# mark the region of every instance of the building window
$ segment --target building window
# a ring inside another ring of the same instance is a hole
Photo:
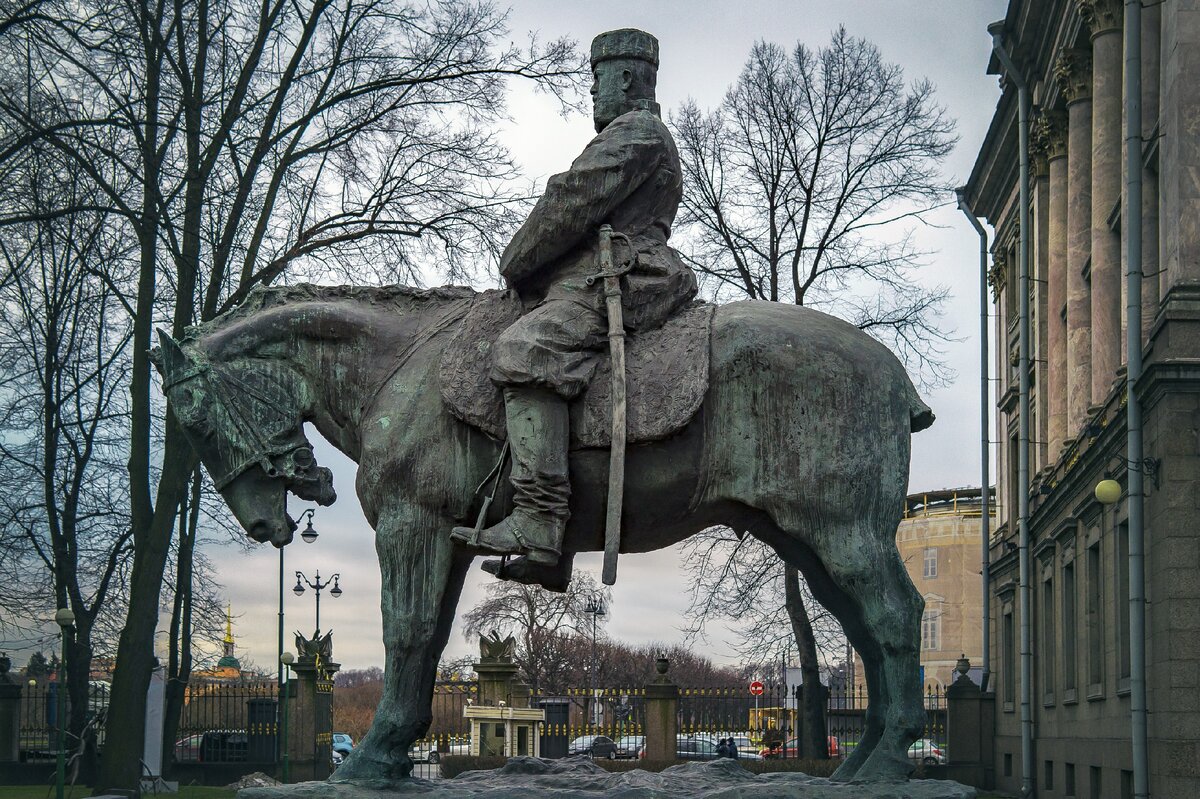
[[[1087,602],[1086,606],[1088,638],[1087,667],[1089,696],[1096,696],[1102,692],[1104,647],[1103,646],[1103,596],[1101,578],[1102,574],[1100,542],[1097,542],[1088,547],[1086,554],[1087,584]]]
[[[1042,674],[1045,700],[1053,701],[1055,682],[1055,650],[1056,646],[1055,623],[1054,585],[1052,576],[1047,576],[1042,585],[1042,644],[1040,656],[1042,663]]]
[[[937,554],[937,548],[933,547],[924,548],[924,567],[923,576],[926,578],[936,578],[938,573]]]
[[[1129,536],[1127,524],[1121,523],[1117,530],[1117,572],[1116,576],[1117,598],[1116,619],[1118,631],[1119,688],[1127,688],[1131,672],[1130,663],[1130,580],[1129,557]]]
[[[1095,766],[1091,766],[1089,770],[1090,776],[1089,794],[1092,799],[1104,799],[1104,795],[1102,789],[1102,772],[1101,767]]]
[[[1074,561],[1064,564],[1062,574],[1062,608],[1063,687],[1064,691],[1075,691],[1077,677],[1076,645],[1077,631],[1075,568]]]
[[[1064,763],[1064,796],[1071,797],[1075,796],[1075,765],[1072,763]]]
[[[1010,711],[1015,708],[1016,690],[1016,671],[1017,665],[1015,632],[1013,614],[1012,609],[1006,609],[1003,616],[1002,625],[1002,645],[1004,662],[1003,677],[1003,695],[1004,709]]]
[[[1053,761],[1047,760],[1044,763],[1044,782],[1042,787],[1048,791],[1053,791],[1054,787],[1054,765]]]
[[[934,610],[926,610],[923,615],[922,620],[922,650],[940,650],[940,618],[941,612]]]

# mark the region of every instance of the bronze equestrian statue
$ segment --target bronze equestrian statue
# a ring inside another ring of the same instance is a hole
[[[290,541],[296,524],[286,513],[287,493],[326,505],[335,500],[330,471],[317,465],[303,429],[306,421],[359,465],[356,490],[375,535],[381,570],[386,686],[371,729],[338,771],[336,779],[404,778],[413,771],[407,748],[428,730],[437,663],[449,636],[464,578],[477,550],[454,543],[451,530],[469,527],[481,512],[477,489],[497,474],[503,432],[464,422],[444,398],[443,363],[455,353],[470,315],[492,296],[461,288],[297,286],[256,289],[238,308],[188,331],[178,343],[163,333],[157,360],[171,409],[236,518],[252,539],[282,547]],[[700,307],[707,328],[690,342],[704,357],[696,404],[665,437],[632,438],[628,452],[621,552],[647,552],[670,546],[712,524],[754,534],[804,574],[817,600],[837,617],[862,660],[870,699],[862,741],[834,776],[868,780],[904,779],[913,769],[907,751],[926,721],[918,674],[921,601],[893,543],[907,487],[911,434],[933,421],[896,356],[856,327],[811,309],[762,301]],[[504,256],[505,274],[531,312],[495,344],[493,377],[503,385],[514,477],[486,512],[485,546],[499,553],[523,552],[510,577],[548,584],[569,571],[573,553],[603,549],[609,451],[567,425],[568,399],[602,366],[602,313],[586,286],[596,226],[607,223],[632,237],[640,268],[625,278],[627,319],[642,341],[670,341],[672,326],[695,307],[650,331],[694,294],[694,279],[665,243],[680,192],[675,150],[650,101],[657,47],[646,34],[622,31],[599,37],[594,49],[598,135],[570,171],[557,177]],[[667,407],[661,387],[657,396],[631,392],[630,407]],[[596,389],[569,403],[573,413]]]

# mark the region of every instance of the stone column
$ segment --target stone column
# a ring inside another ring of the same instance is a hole
[[[1031,476],[1038,474],[1050,461],[1048,426],[1048,346],[1047,308],[1049,229],[1049,182],[1048,159],[1044,141],[1035,132],[1040,115],[1033,120],[1030,141],[1031,203],[1031,223],[1032,231],[1029,300],[1030,305],[1031,411],[1029,466]]]
[[[1160,295],[1159,222],[1158,170],[1143,167],[1142,244],[1142,307],[1143,343],[1147,340],[1157,315]],[[1142,134],[1144,142],[1151,142],[1158,123],[1160,110],[1161,6],[1155,3],[1142,9]]]
[[[301,655],[292,667],[295,677],[289,685],[287,699],[290,704],[288,726],[289,777],[291,781],[325,780],[330,774],[332,750],[332,704],[333,676],[341,667],[332,661],[331,633],[321,638],[300,643],[301,636],[297,635],[297,647]]]
[[[1058,57],[1055,67],[1055,79],[1068,104],[1067,171],[1066,338],[1067,436],[1073,438],[1087,418],[1091,397],[1091,307],[1088,284],[1084,274],[1090,256],[1091,242],[1091,136],[1092,118],[1090,53],[1082,50],[1064,50]]]
[[[646,759],[652,761],[673,761],[677,757],[678,711],[679,688],[667,677],[668,663],[666,656],[660,656],[656,662],[658,676],[645,687],[645,715]]]
[[[1047,159],[1049,201],[1047,232],[1046,293],[1047,300],[1044,321],[1046,332],[1046,377],[1048,466],[1056,463],[1062,451],[1067,434],[1067,327],[1066,314],[1068,186],[1067,125],[1066,115],[1052,110],[1041,117],[1036,132]]]
[[[19,758],[20,730],[20,702],[22,690],[21,684],[10,675],[11,661],[5,653],[0,658],[0,762],[16,762]]]
[[[1106,400],[1122,363],[1123,325],[1123,277],[1121,267],[1120,237],[1110,226],[1122,193],[1122,29],[1122,6],[1120,0],[1079,0],[1080,14],[1092,32],[1091,223],[1091,405],[1098,406]]]

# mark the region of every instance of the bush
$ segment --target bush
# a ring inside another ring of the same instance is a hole
[[[751,773],[802,772],[811,776],[825,777],[830,776],[839,764],[839,760],[776,759],[757,761],[739,759],[737,763]],[[493,756],[462,756],[444,756],[440,762],[441,775],[445,778],[452,778],[466,771],[496,769],[506,764],[506,758]],[[689,761],[612,760],[598,759],[593,763],[610,772],[625,772],[639,769],[650,772],[659,772],[672,766],[680,765]]]

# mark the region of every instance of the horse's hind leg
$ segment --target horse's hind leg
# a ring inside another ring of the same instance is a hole
[[[882,677],[882,662],[878,645],[870,635],[859,604],[834,581],[810,548],[796,539],[781,532],[773,532],[768,538],[784,560],[801,570],[816,600],[838,619],[848,640],[862,659],[867,690],[871,700],[864,713],[863,732],[853,750],[839,766],[833,775],[834,779],[848,780],[854,777],[882,737],[885,727],[884,709],[888,706],[886,684]]]
[[[408,505],[381,512],[377,528],[376,546],[382,575],[382,608],[385,650],[385,681],[383,695],[369,732],[333,776],[332,780],[395,779],[409,776],[413,767],[407,752],[411,744],[426,732],[432,720],[431,704],[438,660],[447,641],[464,579],[472,557],[456,553],[448,537],[451,522]]]
[[[920,625],[924,602],[913,585],[894,545],[894,524],[885,536],[861,519],[843,528],[829,529],[813,547],[831,578],[856,606],[869,638],[864,648],[876,656],[879,671],[877,680],[882,690],[884,728],[878,742],[854,774],[855,779],[872,780],[905,779],[914,769],[907,750],[924,728],[925,714],[919,676]],[[869,696],[869,702],[875,705],[875,696]]]
[[[893,544],[893,534],[884,534],[872,527],[887,527],[861,518],[840,523],[827,522],[818,536],[795,536],[809,545],[833,585],[817,587],[817,597],[830,603],[855,647],[863,657],[867,669],[869,697],[866,755],[852,756],[838,772],[838,777],[871,780],[906,779],[913,769],[907,750],[924,728],[925,714],[919,678],[919,638],[923,600],[915,589]],[[822,583],[819,573],[814,588]],[[875,686],[869,683],[873,672]]]

